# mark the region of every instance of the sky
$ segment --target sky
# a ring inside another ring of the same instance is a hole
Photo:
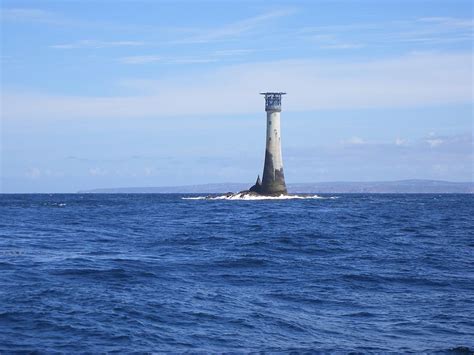
[[[374,0],[248,1],[181,1],[121,0],[47,1],[0,0],[1,6],[1,151],[0,192],[73,192],[91,188],[166,186],[227,182],[253,182],[263,169],[266,118],[261,91],[284,91],[282,118],[282,149],[287,183],[334,181],[380,181],[414,179],[473,181],[473,6],[471,1]]]

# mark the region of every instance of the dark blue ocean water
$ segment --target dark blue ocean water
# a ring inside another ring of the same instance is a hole
[[[0,352],[21,351],[58,352],[233,351],[286,351],[290,350],[347,351],[446,351],[474,347],[474,195],[355,195],[335,194],[336,199],[265,201],[226,201],[184,200],[176,194],[59,195],[0,195]]]

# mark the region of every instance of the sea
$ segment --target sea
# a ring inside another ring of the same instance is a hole
[[[199,195],[163,194],[1,194],[0,199],[0,353],[165,353],[240,353],[257,352],[280,353],[383,353],[388,352],[461,353],[472,354],[474,347],[474,194],[332,194],[290,199],[206,199]]]

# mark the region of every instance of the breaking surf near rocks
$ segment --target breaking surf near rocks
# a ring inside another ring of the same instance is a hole
[[[236,193],[227,193],[223,195],[192,196],[186,197],[182,197],[183,200],[242,200],[246,201],[269,200],[275,200],[312,199],[336,199],[336,196],[321,196],[317,195],[295,194],[284,194],[271,196],[267,195],[263,195],[247,191]]]

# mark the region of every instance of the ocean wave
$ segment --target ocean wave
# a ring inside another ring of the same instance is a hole
[[[68,204],[65,203],[55,202],[47,202],[43,203],[43,206],[50,207],[64,207]]]
[[[473,238],[469,231],[474,228],[472,196],[454,194],[434,201],[432,195],[322,194],[291,192],[290,196],[300,197],[289,201],[272,198],[259,202],[232,202],[231,193],[204,193],[113,195],[0,195],[0,353],[68,353],[149,352],[178,353],[272,352],[289,353],[398,353],[471,354],[474,348],[472,307],[473,281],[471,275]],[[62,209],[50,203],[67,203]],[[221,199],[205,202],[206,197]]]

